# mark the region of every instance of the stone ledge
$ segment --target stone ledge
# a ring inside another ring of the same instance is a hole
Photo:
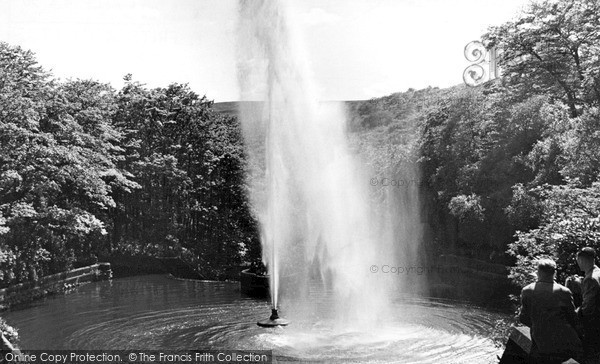
[[[32,301],[46,296],[52,294],[63,292],[87,282],[110,279],[112,275],[110,263],[100,263],[89,266],[75,269],[42,277],[38,282],[28,282],[15,285],[0,290],[0,309],[5,309],[13,305]]]
[[[527,327],[521,326],[511,327],[509,338],[507,342],[505,350],[499,364],[508,364],[527,363],[532,344],[530,333],[530,329]]]

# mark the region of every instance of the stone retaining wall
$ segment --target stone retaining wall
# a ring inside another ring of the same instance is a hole
[[[516,364],[529,362],[529,355],[531,351],[532,341],[531,342],[530,329],[527,327],[520,326],[516,327],[511,327],[510,336],[507,342],[505,350],[500,360],[499,364]]]
[[[63,292],[82,284],[88,282],[111,279],[112,275],[110,263],[99,263],[93,265],[51,275],[42,277],[38,282],[27,282],[8,287],[0,290],[0,309],[5,309],[15,304],[28,302],[52,294]]]

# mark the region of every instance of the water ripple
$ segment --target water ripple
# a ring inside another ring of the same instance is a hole
[[[71,295],[49,299],[40,304],[21,310],[10,311],[5,315],[8,322],[20,328],[22,348],[115,349],[212,349],[273,350],[278,362],[363,363],[492,363],[500,353],[488,336],[496,314],[469,306],[420,299],[397,301],[393,309],[394,314],[385,324],[367,328],[335,327],[331,321],[315,318],[294,320],[289,327],[265,329],[257,326],[255,322],[268,316],[268,304],[264,301],[247,299],[241,296],[236,284],[181,282],[158,276],[118,279],[108,286],[106,282],[88,285]]]

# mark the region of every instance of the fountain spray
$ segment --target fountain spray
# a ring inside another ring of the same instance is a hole
[[[266,327],[287,326],[290,322],[287,320],[279,317],[277,306],[277,290],[272,288],[271,291],[271,296],[272,308],[270,318],[263,320],[257,322],[257,326]],[[274,241],[272,246],[271,263],[272,271],[274,271],[276,262],[275,259],[275,243]],[[271,274],[270,283],[271,287],[277,287],[275,274]]]
[[[393,261],[394,245],[379,221],[379,213],[371,206],[368,185],[369,177],[349,145],[343,104],[318,102],[320,96],[313,77],[308,56],[294,18],[287,12],[293,5],[291,1],[273,0],[241,0],[239,8],[238,41],[238,72],[241,95],[240,114],[249,160],[248,182],[252,203],[260,223],[263,260],[268,265],[272,303],[272,316],[264,322],[279,327],[278,307],[286,306],[286,316],[299,323],[305,317],[330,320],[335,326],[371,327],[388,316],[390,287],[397,285],[398,277],[373,273],[368,269],[375,264],[397,266]],[[327,302],[314,298],[315,286],[327,292]]]

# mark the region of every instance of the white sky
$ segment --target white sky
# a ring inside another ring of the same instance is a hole
[[[0,0],[0,40],[35,51],[40,64],[60,78],[93,78],[121,88],[124,74],[133,73],[134,79],[152,87],[165,86],[172,82],[186,82],[198,93],[218,102],[239,99],[236,71],[235,39],[237,0]],[[418,89],[430,86],[446,87],[461,83],[463,70],[468,64],[462,52],[467,42],[477,39],[491,25],[496,25],[511,20],[528,0],[293,0],[291,13],[300,25],[322,100],[343,100],[366,99],[405,90],[410,87]]]

